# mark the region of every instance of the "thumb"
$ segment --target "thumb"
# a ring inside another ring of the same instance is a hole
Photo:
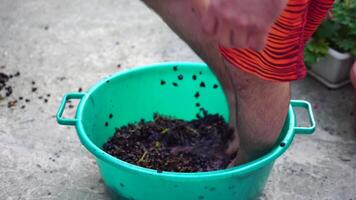
[[[217,32],[219,28],[219,23],[217,15],[217,5],[213,2],[210,0],[202,0],[200,1],[204,2],[204,9],[202,14],[201,21],[203,29],[204,32],[209,35],[215,35]]]
[[[201,17],[207,13],[210,2],[210,0],[192,0],[192,5],[199,17]]]

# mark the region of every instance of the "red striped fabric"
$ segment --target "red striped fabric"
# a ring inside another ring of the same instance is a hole
[[[304,63],[304,45],[315,31],[326,15],[328,11],[332,6],[334,0],[289,0],[287,7],[278,18],[270,30],[267,39],[267,43],[263,50],[258,52],[251,49],[228,48],[220,47],[220,51],[223,57],[232,64],[242,70],[255,75],[265,80],[280,81],[289,81],[301,79],[306,75],[306,71]]]

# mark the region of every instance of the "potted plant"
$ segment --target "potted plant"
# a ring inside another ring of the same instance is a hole
[[[337,88],[349,83],[349,73],[356,54],[356,0],[336,0],[330,16],[322,23],[314,35],[311,41],[307,45],[305,49],[305,62],[308,68],[309,68],[308,73],[323,83],[330,88]]]

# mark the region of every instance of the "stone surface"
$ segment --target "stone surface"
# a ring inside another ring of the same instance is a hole
[[[93,157],[81,146],[74,129],[57,125],[54,116],[63,94],[83,88],[85,90],[105,76],[134,66],[156,62],[180,60],[185,61],[199,61],[192,51],[173,34],[162,21],[138,1],[130,0],[64,0],[60,1],[50,0],[0,0],[0,67],[0,72],[12,73],[21,72],[20,77],[11,79],[9,84],[13,86],[14,94],[0,101],[0,199],[76,199],[80,200],[108,199],[105,188],[101,180]],[[297,135],[291,147],[276,163],[261,199],[356,199],[356,140],[351,112],[352,108],[352,90],[350,86],[337,90],[328,90],[313,79],[307,78],[293,84],[293,99],[305,99],[312,102],[318,124],[316,135]],[[21,97],[28,98],[30,103],[20,99],[14,108],[7,108],[7,102]],[[31,92],[31,81],[35,81],[36,92]],[[301,124],[306,124],[306,117],[300,116]],[[74,108],[67,113],[73,116]],[[46,104],[44,98],[49,99]]]

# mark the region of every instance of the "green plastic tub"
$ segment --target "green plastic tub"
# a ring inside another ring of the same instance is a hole
[[[240,166],[228,169],[208,172],[188,173],[161,172],[133,165],[115,158],[103,151],[102,146],[108,138],[114,134],[116,128],[143,119],[152,121],[154,112],[187,120],[194,119],[199,110],[196,106],[197,102],[211,113],[220,113],[228,122],[228,105],[223,92],[216,78],[206,65],[201,63],[163,63],[139,67],[121,72],[106,78],[95,85],[86,93],[69,93],[65,95],[57,113],[57,120],[60,125],[75,126],[81,142],[95,157],[103,180],[116,199],[145,200],[218,200],[255,199],[263,189],[275,160],[285,152],[291,143],[295,134],[312,134],[316,128],[310,104],[305,101],[291,101],[286,121],[279,140],[273,149],[257,159]],[[310,127],[297,127],[294,107],[301,107],[307,109],[311,125]],[[74,119],[61,118],[66,102],[71,99],[80,99]],[[206,87],[200,87],[201,80],[205,82]],[[195,97],[197,91],[200,95],[199,99]],[[179,75],[183,76],[182,80],[177,79]],[[195,74],[196,80],[192,79]]]

